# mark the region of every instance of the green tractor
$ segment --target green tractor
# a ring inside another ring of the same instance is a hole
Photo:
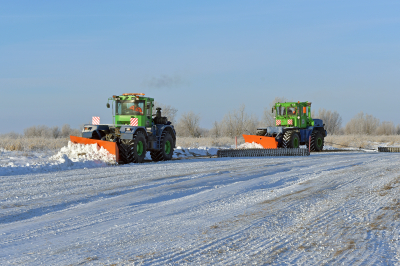
[[[161,108],[157,108],[156,112],[153,116],[154,98],[144,97],[144,93],[125,93],[118,96],[114,96],[108,99],[107,108],[112,107],[113,113],[114,124],[100,124],[97,118],[93,117],[92,124],[83,125],[82,138],[76,137],[70,137],[73,142],[82,144],[95,143],[105,148],[117,156],[117,162],[122,163],[143,163],[147,151],[149,151],[153,161],[163,161],[172,159],[174,149],[176,142],[176,133],[174,127],[169,120],[161,115]],[[116,149],[109,148],[110,144],[115,144]]]
[[[311,151],[322,151],[324,144],[324,139],[327,135],[322,119],[311,119],[311,102],[286,102],[284,103],[276,103],[272,110],[275,115],[275,126],[262,128],[258,128],[256,135],[244,135],[245,141],[259,143],[265,148],[275,149],[278,148],[297,148],[301,145],[305,145],[310,148]]]

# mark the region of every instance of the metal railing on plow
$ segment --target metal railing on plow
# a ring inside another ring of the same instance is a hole
[[[310,154],[309,149],[299,148],[287,149],[283,148],[281,149],[277,148],[279,149],[226,149],[218,150],[217,155],[218,158],[229,157],[256,157],[277,156],[309,156]]]

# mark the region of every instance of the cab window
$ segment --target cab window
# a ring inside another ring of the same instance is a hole
[[[282,116],[286,115],[286,108],[282,106],[278,106],[277,109],[277,114],[278,116]]]
[[[144,109],[145,111],[144,105],[144,101],[134,101],[136,102],[130,101],[117,101],[116,104],[116,115],[143,115]]]
[[[287,115],[296,115],[296,108],[294,107],[288,107],[287,110]]]

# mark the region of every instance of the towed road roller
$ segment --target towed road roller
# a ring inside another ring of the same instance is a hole
[[[104,148],[116,156],[116,162],[121,164],[136,163],[142,163],[148,150],[153,161],[164,161],[172,159],[172,157],[176,142],[176,133],[174,127],[167,117],[163,117],[161,113],[161,108],[156,108],[155,114],[153,114],[154,102],[153,98],[147,97],[142,93],[125,93],[121,95],[115,95],[109,98],[106,107],[112,109],[113,117],[113,124],[100,124],[100,117],[92,117],[92,124],[85,124],[82,133],[82,137],[70,136],[70,140],[74,143],[87,144],[96,144]]]

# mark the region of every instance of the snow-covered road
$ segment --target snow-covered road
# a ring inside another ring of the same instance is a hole
[[[35,265],[155,265],[178,264],[201,265],[247,265],[251,264],[308,265],[334,264],[355,265],[397,265],[400,259],[400,170],[400,154],[390,153],[341,152],[337,153],[315,153],[307,157],[280,157],[225,159],[198,159],[57,171],[42,173],[0,176],[0,264]]]

